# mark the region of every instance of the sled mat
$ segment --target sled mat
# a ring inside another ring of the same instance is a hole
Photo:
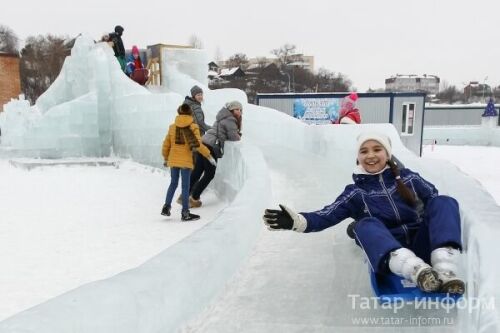
[[[379,303],[391,303],[417,301],[424,301],[424,300],[437,302],[456,302],[464,295],[440,293],[429,293],[421,290],[412,282],[396,275],[392,273],[384,274],[377,274],[370,270],[370,280],[373,291],[378,299]]]
[[[148,75],[149,73],[147,69],[141,68],[143,69],[136,69],[131,75],[132,80],[133,80],[139,84],[144,86],[148,79]]]

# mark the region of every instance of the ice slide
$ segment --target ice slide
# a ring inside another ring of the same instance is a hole
[[[346,222],[321,233],[305,235],[288,232],[263,232],[248,260],[214,303],[195,319],[183,327],[184,332],[348,332],[356,331],[401,332],[498,332],[498,293],[495,289],[497,277],[492,251],[498,231],[498,208],[490,197],[472,180],[461,174],[453,166],[421,160],[415,157],[402,146],[394,129],[389,126],[366,125],[355,129],[351,127],[315,129],[323,132],[323,143],[329,145],[328,151],[318,151],[319,154],[307,154],[314,149],[301,151],[277,146],[267,147],[260,145],[271,171],[274,203],[287,203],[299,210],[313,209],[328,204],[343,188],[348,181],[353,162],[347,155],[354,156],[354,138],[362,129],[378,127],[385,132],[389,132],[395,144],[395,153],[410,167],[420,171],[435,183],[443,194],[452,194],[460,200],[464,225],[464,235],[467,254],[464,263],[469,289],[464,305],[444,305],[415,308],[415,304],[409,304],[401,308],[393,307],[385,309],[371,301],[363,304],[364,297],[372,294],[362,252],[345,234]]]
[[[365,330],[495,332],[499,329],[498,292],[496,286],[498,271],[493,251],[500,232],[498,225],[499,208],[477,183],[449,165],[418,159],[405,149],[391,125],[372,125],[332,127],[311,127],[273,110],[244,105],[244,142],[228,146],[214,185],[221,198],[228,201],[228,207],[204,228],[142,265],[106,280],[91,283],[32,308],[0,323],[0,332],[170,332],[174,331],[227,332],[300,332],[361,331],[364,325],[354,323],[352,318],[439,318],[445,325],[373,325]],[[359,250],[345,234],[345,223],[322,233],[305,235],[288,232],[269,232],[263,228],[260,218],[263,208],[283,201],[298,210],[315,209],[331,202],[349,180],[355,157],[355,138],[360,131],[368,128],[390,133],[396,154],[410,167],[424,174],[444,193],[453,194],[461,203],[466,251],[464,267],[469,283],[467,299],[494,299],[493,306],[445,309],[415,310],[411,306],[401,309],[361,308],[357,296],[371,295],[366,268]],[[12,118],[2,124],[23,124],[11,132],[9,152],[14,154],[54,157],[50,154],[104,154],[112,147],[115,153],[147,164],[158,165],[158,149],[166,127],[175,115],[172,111],[195,80],[174,63],[168,65],[177,87],[165,93],[152,94],[138,86],[130,87],[114,69],[112,55],[103,47],[87,43],[79,61],[71,60],[62,74],[65,82],[59,89],[70,90],[75,97],[62,99],[55,87],[47,96],[52,100],[35,119],[25,119],[20,109],[8,113]],[[224,100],[232,99],[247,100],[242,92],[234,90],[206,92],[206,116],[211,122]],[[78,90],[72,84],[76,67],[81,66],[90,57],[100,58],[104,69],[94,75]],[[58,116],[58,131],[48,141],[44,126],[52,129],[51,119]],[[70,146],[57,138],[57,134],[76,138]],[[87,130],[85,135],[79,132],[82,122]],[[125,90],[114,89],[123,85]]]

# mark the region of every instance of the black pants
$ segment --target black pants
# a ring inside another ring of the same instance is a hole
[[[190,192],[193,199],[198,200],[203,192],[209,184],[214,177],[216,170],[216,166],[212,165],[207,159],[197,152],[195,153],[195,166],[193,171],[191,175],[190,184]],[[212,156],[214,156],[213,152],[211,147],[207,146],[210,151]],[[216,161],[218,159],[214,157]]]

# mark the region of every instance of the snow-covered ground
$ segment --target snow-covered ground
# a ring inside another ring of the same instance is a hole
[[[37,167],[30,170],[14,166],[7,160],[0,160],[0,222],[0,321],[25,309],[89,282],[107,278],[125,270],[136,267],[206,224],[223,206],[209,190],[204,197],[204,207],[195,211],[203,217],[199,221],[188,223],[180,222],[180,206],[174,203],[172,217],[162,217],[160,213],[170,178],[167,172],[125,160],[113,160],[117,166],[51,166]]]
[[[423,157],[428,158],[446,160],[457,166],[461,171],[478,180],[481,184],[493,197],[500,206],[500,147],[470,146],[466,146],[426,145],[423,150]]]

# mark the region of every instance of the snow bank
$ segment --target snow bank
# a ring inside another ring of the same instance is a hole
[[[260,151],[250,145],[241,144],[235,145],[227,144],[226,154],[220,162],[220,169],[230,170],[231,182],[216,181],[216,185],[231,203],[211,223],[137,268],[119,274],[109,279],[88,284],[23,312],[0,323],[1,332],[130,332],[171,332],[204,308],[223,287],[226,281],[234,272],[251,249],[258,234],[262,227],[261,214],[270,197],[269,178],[266,165]]]

